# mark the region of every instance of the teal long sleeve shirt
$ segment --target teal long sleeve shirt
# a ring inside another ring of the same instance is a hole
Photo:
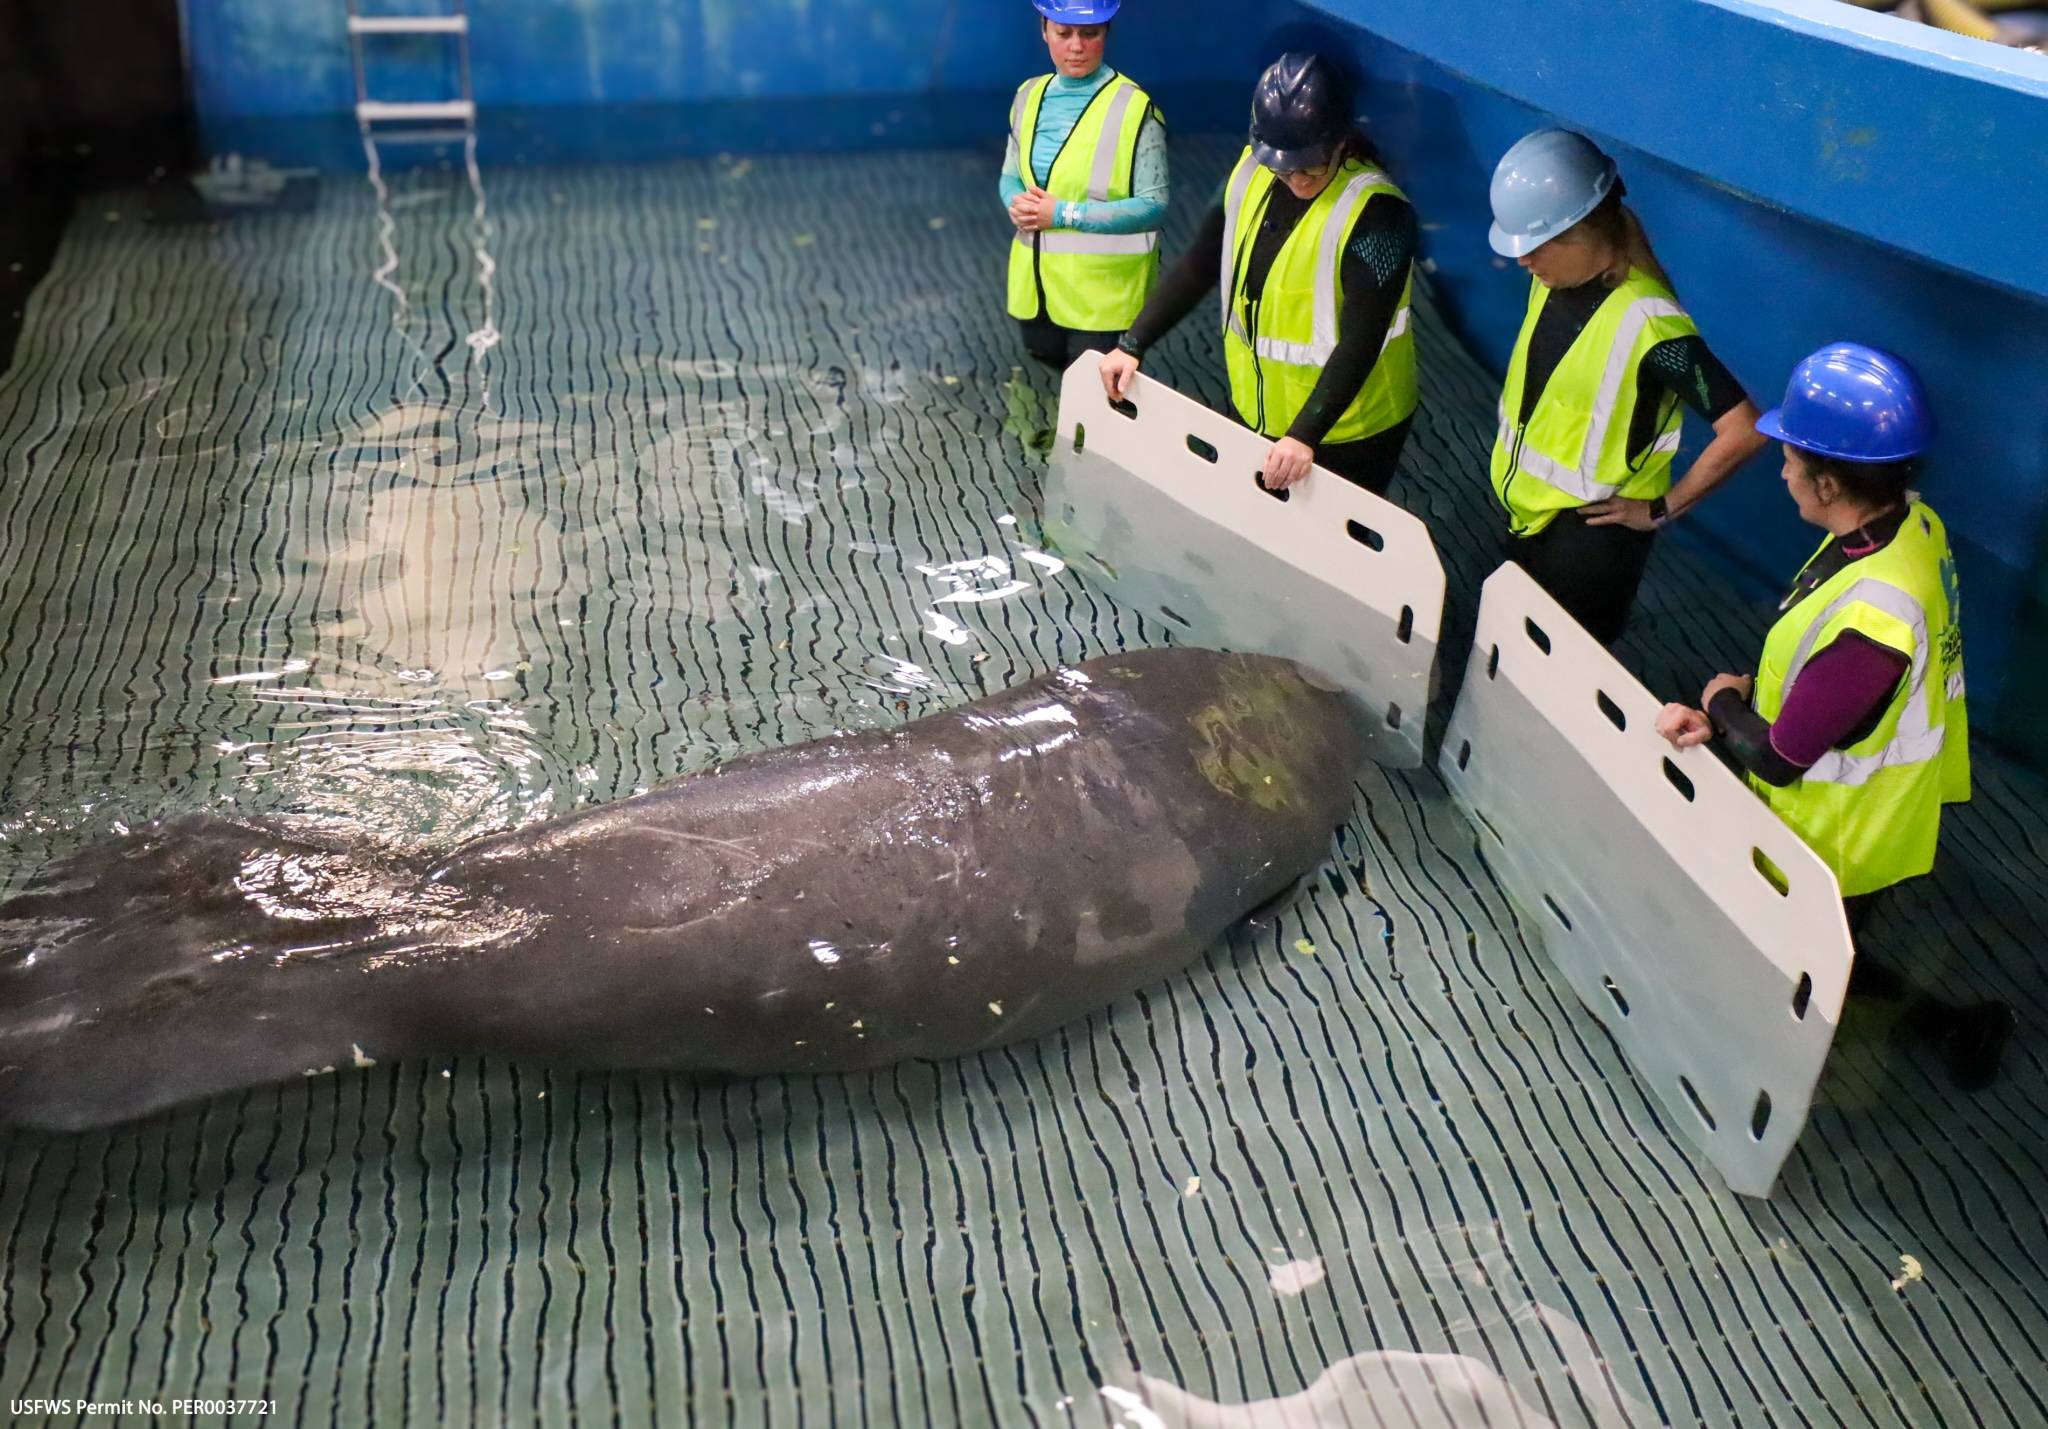
[[[1162,229],[1169,200],[1169,169],[1163,122],[1154,111],[1142,125],[1134,165],[1132,198],[1103,202],[1060,202],[1054,218],[1055,227],[1093,233],[1128,234]],[[1056,75],[1043,100],[1033,144],[1032,170],[1041,176],[1046,175],[1092,97],[1116,75],[1107,64],[1083,80]],[[1010,137],[998,190],[1005,211],[1016,196],[1024,192],[1023,167],[1014,135]]]

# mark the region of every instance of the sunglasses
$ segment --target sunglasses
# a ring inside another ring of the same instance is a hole
[[[1275,168],[1271,170],[1275,177],[1283,181],[1298,176],[1313,178],[1320,178],[1329,173],[1333,166],[1333,161],[1326,161],[1319,165],[1296,169],[1285,169]]]

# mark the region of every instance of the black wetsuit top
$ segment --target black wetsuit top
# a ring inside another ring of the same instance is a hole
[[[1644,356],[1639,368],[1639,399],[1631,418],[1628,454],[1633,461],[1655,442],[1671,400],[1681,401],[1712,424],[1747,399],[1746,392],[1698,336],[1690,336],[1659,343]],[[1531,336],[1519,423],[1527,424],[1548,381],[1572,345],[1613,291],[1598,279],[1576,288],[1551,291]],[[1656,400],[1643,400],[1655,392]]]
[[[1407,284],[1416,246],[1416,221],[1412,204],[1392,194],[1375,194],[1357,218],[1340,264],[1344,301],[1339,315],[1338,342],[1306,404],[1286,434],[1313,448],[1321,445],[1326,434],[1356,399],[1377,362]],[[1218,286],[1226,215],[1221,201],[1212,207],[1191,247],[1164,273],[1147,304],[1119,345],[1141,357]],[[1246,298],[1257,301],[1280,249],[1314,201],[1297,199],[1283,184],[1272,184],[1245,272]]]

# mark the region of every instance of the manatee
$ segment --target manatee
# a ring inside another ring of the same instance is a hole
[[[848,1072],[912,1058],[947,1058],[1041,1035],[1179,970],[1323,860],[1349,806],[1365,743],[1357,712],[1333,686],[1285,659],[1164,648],[1099,658],[898,728],[838,735],[671,780],[637,796],[421,858],[305,837],[280,824],[188,814],[86,848],[0,906],[0,1122],[63,1132],[101,1127],[223,1092],[392,1059],[492,1056],[566,1067],[659,1069],[740,1076]]]

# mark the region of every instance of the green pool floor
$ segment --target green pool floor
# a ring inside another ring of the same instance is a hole
[[[471,1062],[354,1068],[85,1137],[0,1134],[0,1380],[9,1399],[175,1400],[271,1399],[282,1422],[317,1424],[1404,1424],[2036,1426],[2048,1421],[2048,1102],[2039,953],[2048,924],[2041,786],[1984,757],[1977,801],[1952,817],[1943,863],[1872,940],[1956,997],[2008,997],[2026,1019],[2003,1081],[1962,1097],[1923,1058],[1845,1035],[1776,1197],[1744,1202],[1689,1152],[1540,954],[1432,773],[1366,772],[1333,861],[1277,925],[1043,1043],[863,1076],[718,1084]],[[917,154],[485,173],[485,210],[460,170],[325,185],[314,213],[152,228],[117,197],[78,214],[0,390],[0,889],[114,825],[199,806],[286,812],[402,845],[445,845],[756,749],[933,711],[1062,662],[1169,637],[1077,579],[1032,563],[1039,468],[1018,439],[1053,384],[1025,373],[998,298],[1004,230],[984,156]],[[1433,524],[1463,622],[1494,541],[1483,480],[1494,394],[1424,306],[1425,405],[1398,495]],[[1628,659],[1665,693],[1747,662],[1765,613],[1708,617],[1724,595],[1708,565],[1672,546],[1658,554]],[[1206,319],[1175,336],[1159,374],[1214,401]],[[1294,1394],[1335,1366],[1324,1392],[1275,1419],[1218,1418],[1157,1386],[1230,1405]],[[1176,152],[1180,192],[1206,192],[1231,155],[1199,142]]]

